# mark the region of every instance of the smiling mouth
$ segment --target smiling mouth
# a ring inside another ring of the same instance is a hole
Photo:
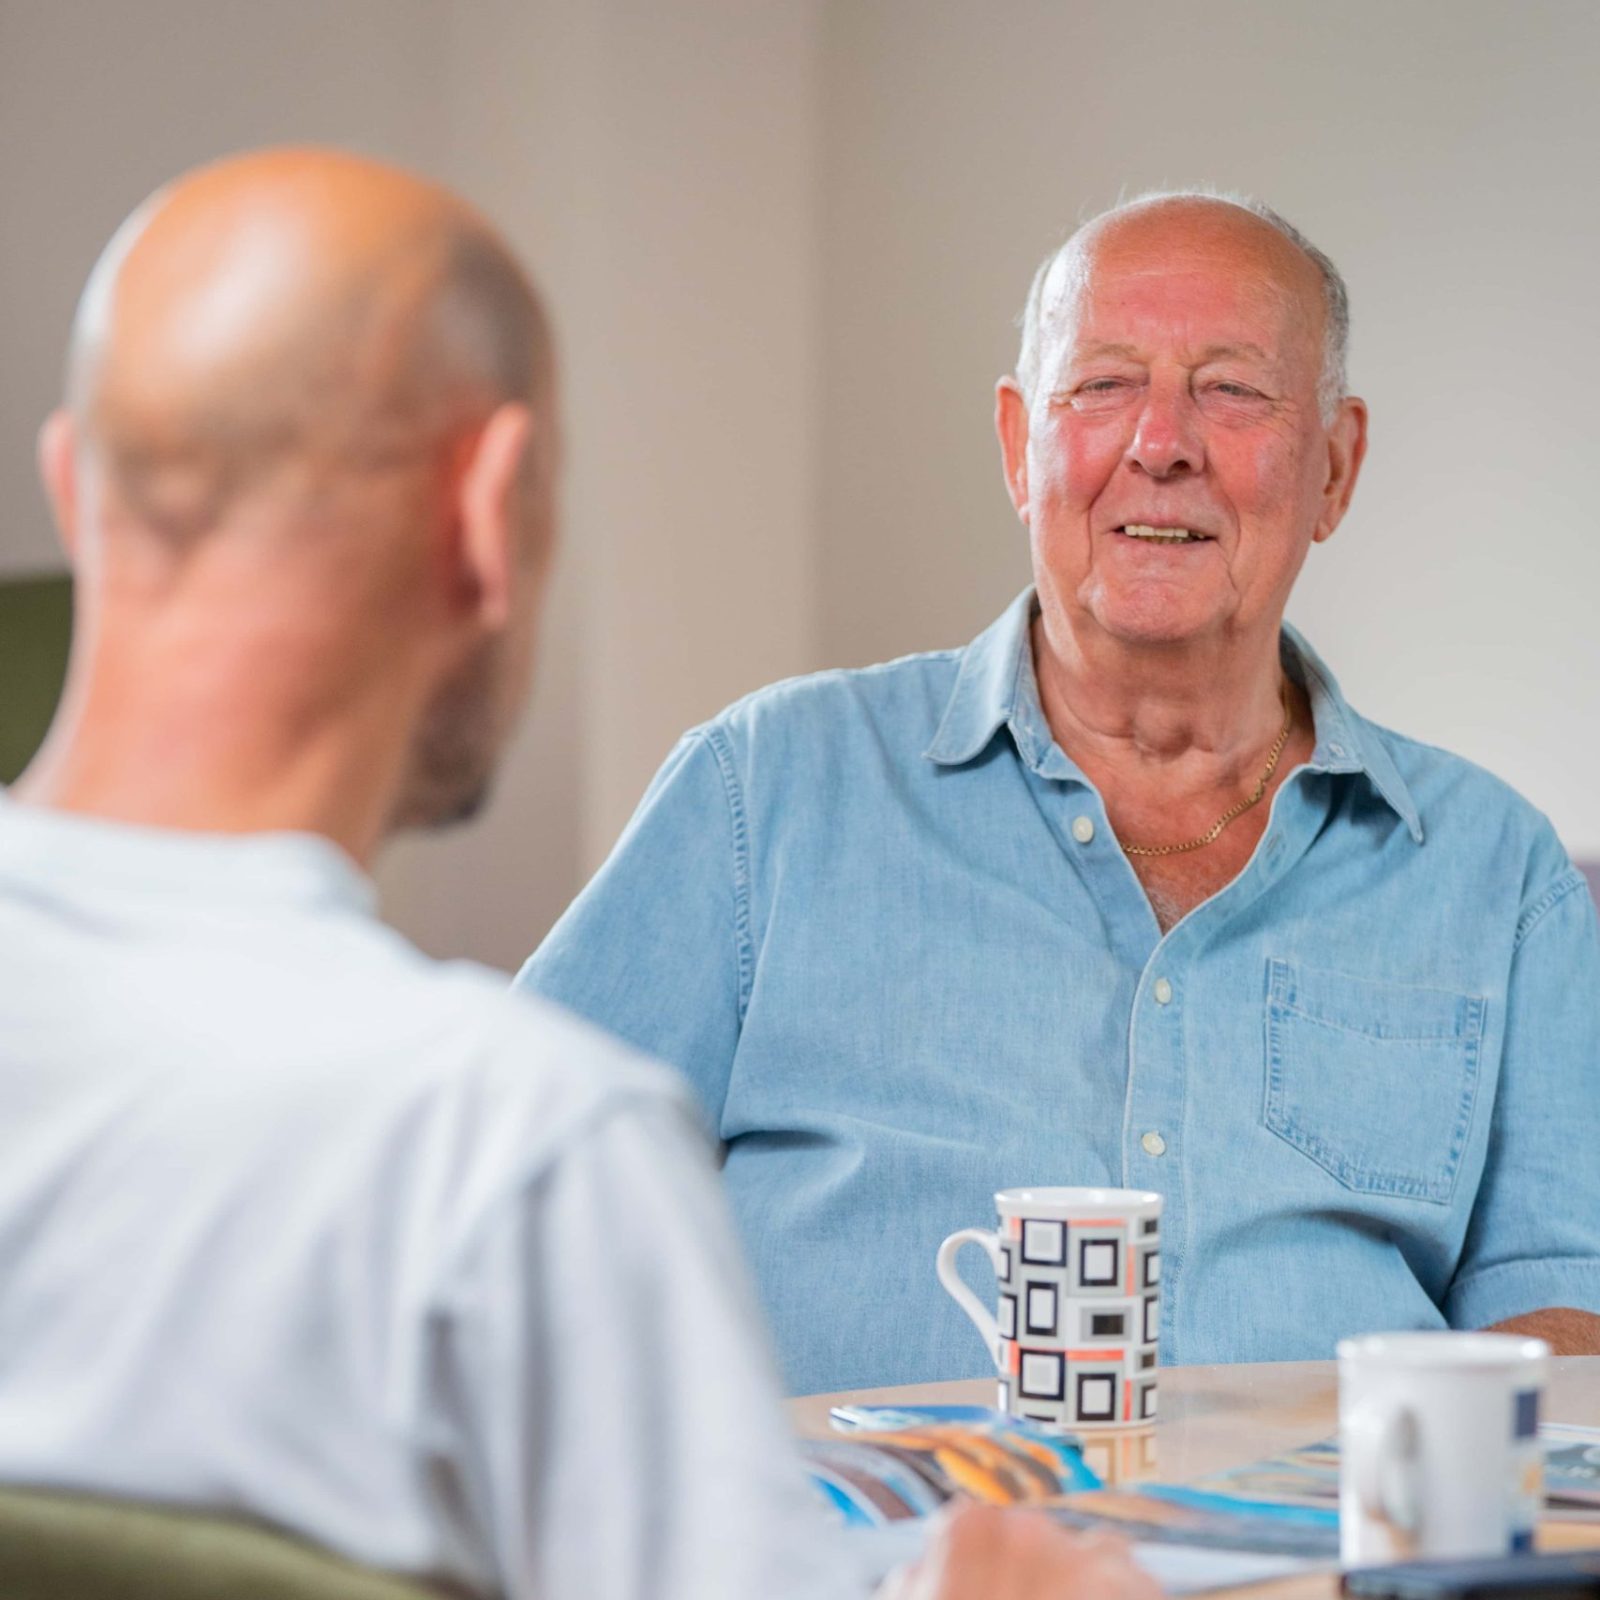
[[[1212,536],[1181,527],[1159,526],[1145,524],[1129,523],[1112,530],[1123,536],[1148,543],[1170,545],[1212,542]]]

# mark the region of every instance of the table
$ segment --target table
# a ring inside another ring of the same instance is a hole
[[[1259,1459],[1332,1435],[1337,1430],[1337,1376],[1332,1361],[1162,1368],[1157,1427],[1147,1432],[1086,1434],[1086,1443],[1111,1453],[1119,1482],[1151,1478],[1180,1483]],[[790,1402],[791,1422],[803,1437],[829,1436],[828,1409],[834,1404],[995,1404],[996,1386],[993,1378],[802,1397]],[[1542,1416],[1549,1421],[1600,1427],[1600,1356],[1553,1359]],[[1259,1585],[1248,1591],[1253,1600],[1325,1600],[1337,1592],[1337,1578],[1324,1574]],[[1540,1548],[1600,1547],[1600,1525],[1544,1524],[1539,1533]]]

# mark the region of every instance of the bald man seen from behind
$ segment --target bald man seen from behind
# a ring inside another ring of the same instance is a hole
[[[817,1525],[780,1409],[765,1342],[707,1155],[671,1078],[597,1030],[475,968],[432,964],[376,919],[368,867],[385,836],[472,813],[523,699],[554,530],[559,451],[550,335],[532,290],[490,225],[443,190],[350,156],[299,149],[234,158],[180,179],[130,218],[90,277],[73,337],[67,402],[41,433],[42,472],[76,575],[76,626],[67,691],[45,748],[0,808],[0,1480],[249,1513],[365,1562],[483,1594],[626,1600],[863,1593],[870,1554]],[[1151,1586],[1114,1549],[1078,1545],[1039,1520],[985,1512],[943,1525],[924,1561],[888,1580],[897,1596],[1149,1595]]]

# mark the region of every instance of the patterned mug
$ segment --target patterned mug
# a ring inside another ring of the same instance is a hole
[[[1160,1194],[1148,1191],[1082,1187],[1008,1189],[995,1195],[999,1230],[963,1229],[945,1238],[937,1254],[938,1278],[977,1327],[999,1372],[999,1406],[1011,1414],[1074,1429],[1136,1426],[1151,1423],[1156,1416],[1158,1335],[1160,1315]],[[980,1244],[991,1258],[999,1283],[998,1316],[991,1316],[956,1271],[955,1258],[966,1243]]]

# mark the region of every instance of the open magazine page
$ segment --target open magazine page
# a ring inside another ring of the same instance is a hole
[[[1139,1559],[1171,1593],[1194,1593],[1337,1564],[1339,1456],[1336,1440],[1314,1441],[1298,1449],[1180,1485],[1145,1480],[1139,1463],[1155,1459],[1139,1433],[1075,1437],[978,1407],[879,1408],[852,1407],[834,1413],[838,1437],[803,1446],[817,1491],[843,1522],[874,1534],[865,1541],[885,1572],[920,1548],[919,1521],[957,1493],[990,1503],[1036,1505],[1070,1527],[1117,1530],[1133,1541]],[[1540,1431],[1545,1450],[1545,1518],[1600,1522],[1600,1430],[1548,1423]]]
[[[840,1437],[802,1445],[818,1494],[852,1530],[851,1541],[874,1583],[921,1550],[923,1518],[957,1493],[993,1504],[1031,1505],[1078,1526],[1103,1526],[1120,1521],[1111,1511],[1124,1501],[1087,1462],[1090,1455],[1106,1468],[1149,1460],[1136,1435],[1119,1435],[1107,1451],[1105,1438],[1084,1441],[982,1408],[933,1407],[916,1410],[862,1407],[844,1409],[834,1415]],[[1135,1539],[1135,1555],[1170,1594],[1188,1594],[1289,1575],[1326,1562],[1280,1548],[1232,1548],[1221,1542],[1169,1538],[1166,1529],[1148,1526],[1150,1519],[1177,1519],[1177,1513],[1152,1501],[1149,1518],[1125,1528]]]
[[[1600,1521],[1600,1429],[1560,1424],[1541,1425],[1540,1436],[1545,1449],[1545,1515],[1561,1521]]]
[[[806,1442],[802,1447],[814,1484],[848,1525],[873,1525],[927,1515],[953,1496],[962,1495],[990,1504],[1042,1503],[1100,1485],[1101,1479],[1087,1466],[1075,1440],[996,1411],[973,1407],[934,1407],[919,1409],[852,1407],[834,1413],[840,1438]]]

